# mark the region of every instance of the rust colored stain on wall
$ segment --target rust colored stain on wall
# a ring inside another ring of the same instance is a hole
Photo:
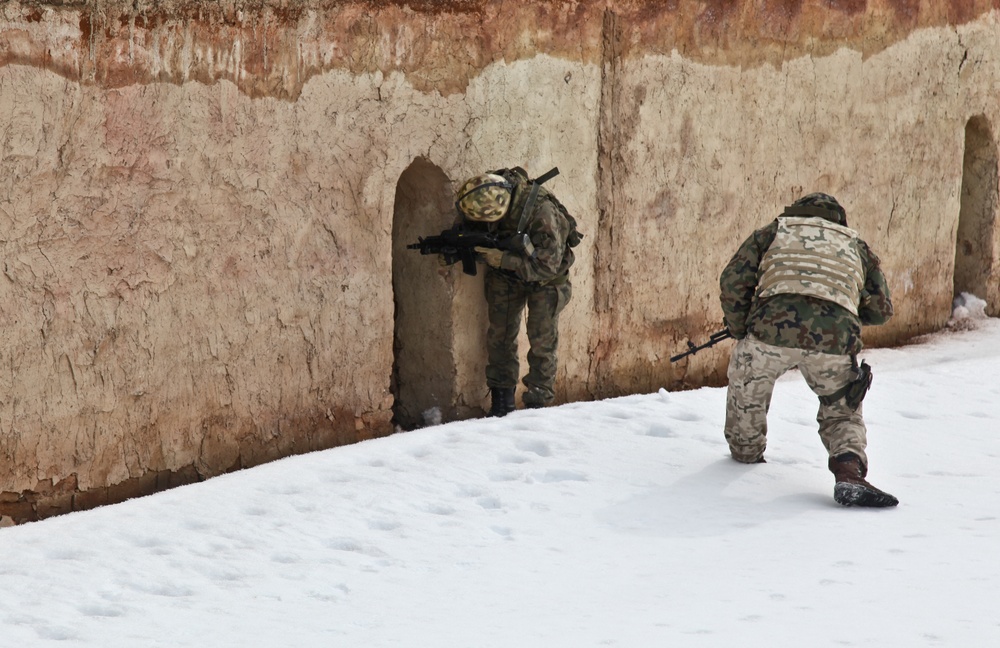
[[[615,12],[626,32],[621,54],[630,57],[676,50],[686,57],[705,63],[750,66],[775,63],[806,54],[823,55],[843,46],[874,54],[919,28],[967,22],[1000,5],[1000,0],[953,0],[931,3],[908,0],[765,0],[761,2],[721,0],[628,1],[581,2],[566,0],[515,4],[498,0],[443,1],[423,0],[400,1],[268,0],[192,1],[83,0],[76,2],[26,2],[5,7],[2,18],[21,25],[0,34],[0,65],[13,63],[43,67],[73,79],[113,88],[133,84],[232,81],[247,95],[294,99],[311,76],[336,68],[361,73],[401,71],[417,89],[448,94],[462,91],[470,79],[492,62],[517,60],[540,54],[591,62],[600,58],[602,13]],[[76,34],[57,28],[71,19],[75,15]]]

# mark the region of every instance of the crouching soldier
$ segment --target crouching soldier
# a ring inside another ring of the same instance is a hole
[[[867,434],[860,403],[872,378],[866,362],[858,366],[857,357],[862,348],[861,326],[884,324],[893,314],[888,286],[877,257],[855,231],[847,226],[846,212],[833,196],[814,192],[792,203],[777,219],[746,238],[720,276],[721,302],[728,330],[738,340],[729,363],[725,434],[733,459],[746,463],[763,463],[766,444],[767,416],[775,380],[788,370],[797,366],[812,391],[819,397],[819,435],[829,454],[828,466],[835,478],[834,498],[839,504],[874,507],[896,506],[899,500],[867,483]]]

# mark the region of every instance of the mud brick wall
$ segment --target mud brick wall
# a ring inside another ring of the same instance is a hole
[[[586,233],[573,273],[574,297],[562,321],[558,399],[568,401],[724,383],[727,344],[672,367],[667,357],[720,327],[717,275],[738,243],[802,192],[833,192],[847,208],[850,221],[880,254],[894,293],[898,317],[867,335],[869,344],[892,344],[944,325],[956,292],[974,292],[998,310],[997,146],[1000,97],[1000,27],[996,2],[877,0],[505,2],[493,1],[175,0],[27,0],[0,4],[0,322],[0,514],[10,523],[124,499],[297,453],[363,440],[431,420],[479,416],[485,402],[482,279],[443,268],[405,246],[450,224],[455,184],[485,169],[521,164],[536,176],[557,165],[562,173],[550,183]]]

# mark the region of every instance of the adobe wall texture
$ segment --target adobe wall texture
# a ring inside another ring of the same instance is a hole
[[[898,313],[890,325],[869,331],[869,344],[891,344],[941,327],[950,316],[957,253],[977,256],[963,271],[996,315],[1000,304],[996,192],[996,129],[1000,119],[1000,18],[995,1],[923,3],[907,0],[502,2],[485,0],[442,2],[27,0],[0,5],[0,316],[5,334],[0,366],[0,514],[16,522],[113,501],[288,455],[389,434],[396,412],[438,407],[445,419],[475,415],[484,404],[481,281],[404,248],[415,233],[435,233],[450,224],[449,197],[455,184],[485,169],[520,164],[536,175],[560,167],[550,186],[577,217],[586,236],[573,271],[574,297],[561,322],[560,401],[723,383],[727,344],[672,367],[667,357],[720,327],[717,275],[739,242],[801,193],[827,190],[847,206],[849,220],[881,255]],[[424,303],[440,320],[419,316]]]

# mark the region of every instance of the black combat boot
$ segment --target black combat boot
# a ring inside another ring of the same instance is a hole
[[[525,409],[537,409],[547,407],[550,401],[547,401],[544,392],[535,388],[530,388],[522,395],[522,399]]]
[[[845,453],[829,459],[828,466],[835,477],[836,481],[834,492],[834,497],[837,502],[845,506],[878,507],[892,507],[898,504],[897,498],[876,488],[865,480],[867,468],[854,453]]]
[[[491,388],[491,394],[492,402],[489,416],[496,417],[502,417],[515,410],[515,388]]]

